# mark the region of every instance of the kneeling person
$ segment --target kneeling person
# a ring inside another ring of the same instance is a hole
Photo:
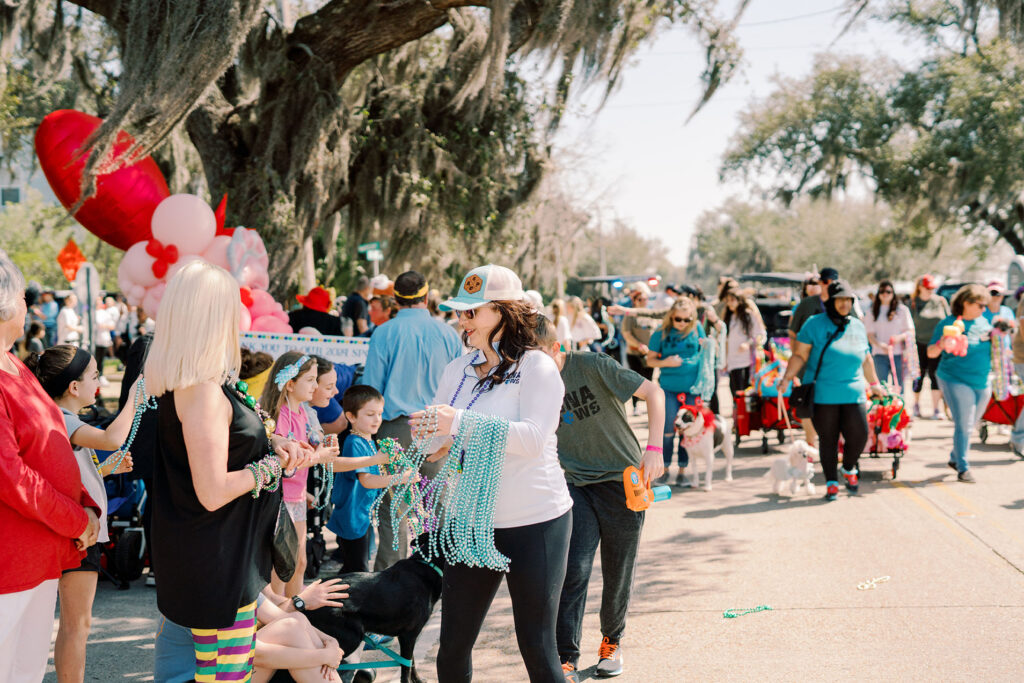
[[[604,354],[585,352],[562,352],[551,325],[542,318],[537,331],[540,345],[558,364],[566,390],[558,432],[558,454],[573,502],[573,523],[566,575],[560,599],[556,636],[558,652],[568,681],[579,681],[575,672],[579,657],[583,615],[592,566],[597,547],[601,545],[603,590],[600,617],[603,638],[599,651],[598,676],[614,676],[623,672],[620,640],[623,635],[644,514],[627,508],[622,471],[631,466],[642,466],[648,484],[663,473],[661,436],[664,420],[664,396],[658,386]],[[627,420],[624,404],[633,395],[648,402],[648,445],[644,453]]]

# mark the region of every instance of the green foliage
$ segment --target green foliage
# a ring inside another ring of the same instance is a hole
[[[927,238],[899,226],[888,206],[866,200],[797,200],[787,207],[773,202],[750,203],[730,198],[721,207],[701,214],[691,244],[687,278],[707,287],[717,282],[720,275],[737,275],[748,272],[812,272],[824,266],[836,267],[844,278],[859,286],[877,282],[880,278],[911,279],[925,272],[958,276],[969,272],[989,255],[990,244],[955,232]]]
[[[25,202],[15,204],[8,204],[0,209],[0,247],[22,271],[26,279],[38,281],[44,288],[63,289],[70,286],[56,260],[58,252],[63,248],[69,238],[73,238],[88,260],[95,265],[100,275],[101,287],[109,291],[117,291],[117,271],[122,252],[104,243],[69,218],[63,207],[44,204],[37,192],[30,192]]]
[[[891,63],[873,64],[861,58],[818,57],[807,78],[779,80],[777,89],[764,100],[753,103],[741,117],[741,126],[724,158],[721,171],[723,178],[740,177],[763,187],[765,194],[788,203],[798,196],[829,197],[847,190],[857,177],[897,211],[897,221],[910,237],[920,240],[947,226],[997,235],[1019,253],[1024,253],[1024,154],[1024,56],[1018,44],[998,38],[981,43],[978,17],[969,20],[957,12],[960,29],[972,38],[960,53],[942,50],[913,70],[902,71]],[[957,8],[955,3],[901,3],[890,16],[936,41],[957,33],[943,13]],[[1007,13],[1008,29],[999,33],[1012,36],[1015,30]],[[980,11],[989,3],[964,3]],[[946,25],[945,34],[935,27]]]

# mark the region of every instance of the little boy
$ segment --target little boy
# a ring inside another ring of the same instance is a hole
[[[337,534],[342,563],[340,572],[369,572],[370,530],[370,511],[382,488],[420,479],[418,473],[411,471],[393,475],[383,475],[374,465],[336,474],[332,497],[334,510],[327,524],[328,529]],[[378,453],[373,437],[381,426],[384,403],[383,396],[375,388],[365,385],[353,385],[343,394],[342,407],[351,427],[351,433],[346,437],[341,454],[342,458],[357,457],[372,457]]]

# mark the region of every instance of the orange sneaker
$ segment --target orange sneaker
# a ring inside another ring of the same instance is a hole
[[[572,683],[581,683],[575,667],[572,663],[567,662],[563,662],[562,667],[563,673],[567,682]]]
[[[619,642],[612,640],[605,635],[599,648],[599,661],[596,668],[595,674],[599,677],[612,677],[620,675],[623,671],[623,662],[622,651]]]

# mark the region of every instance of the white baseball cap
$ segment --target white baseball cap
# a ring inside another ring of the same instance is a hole
[[[489,264],[471,270],[463,280],[456,296],[440,304],[439,308],[446,311],[451,310],[458,311],[474,309],[492,301],[519,301],[525,299],[521,280],[513,271],[503,266]]]

